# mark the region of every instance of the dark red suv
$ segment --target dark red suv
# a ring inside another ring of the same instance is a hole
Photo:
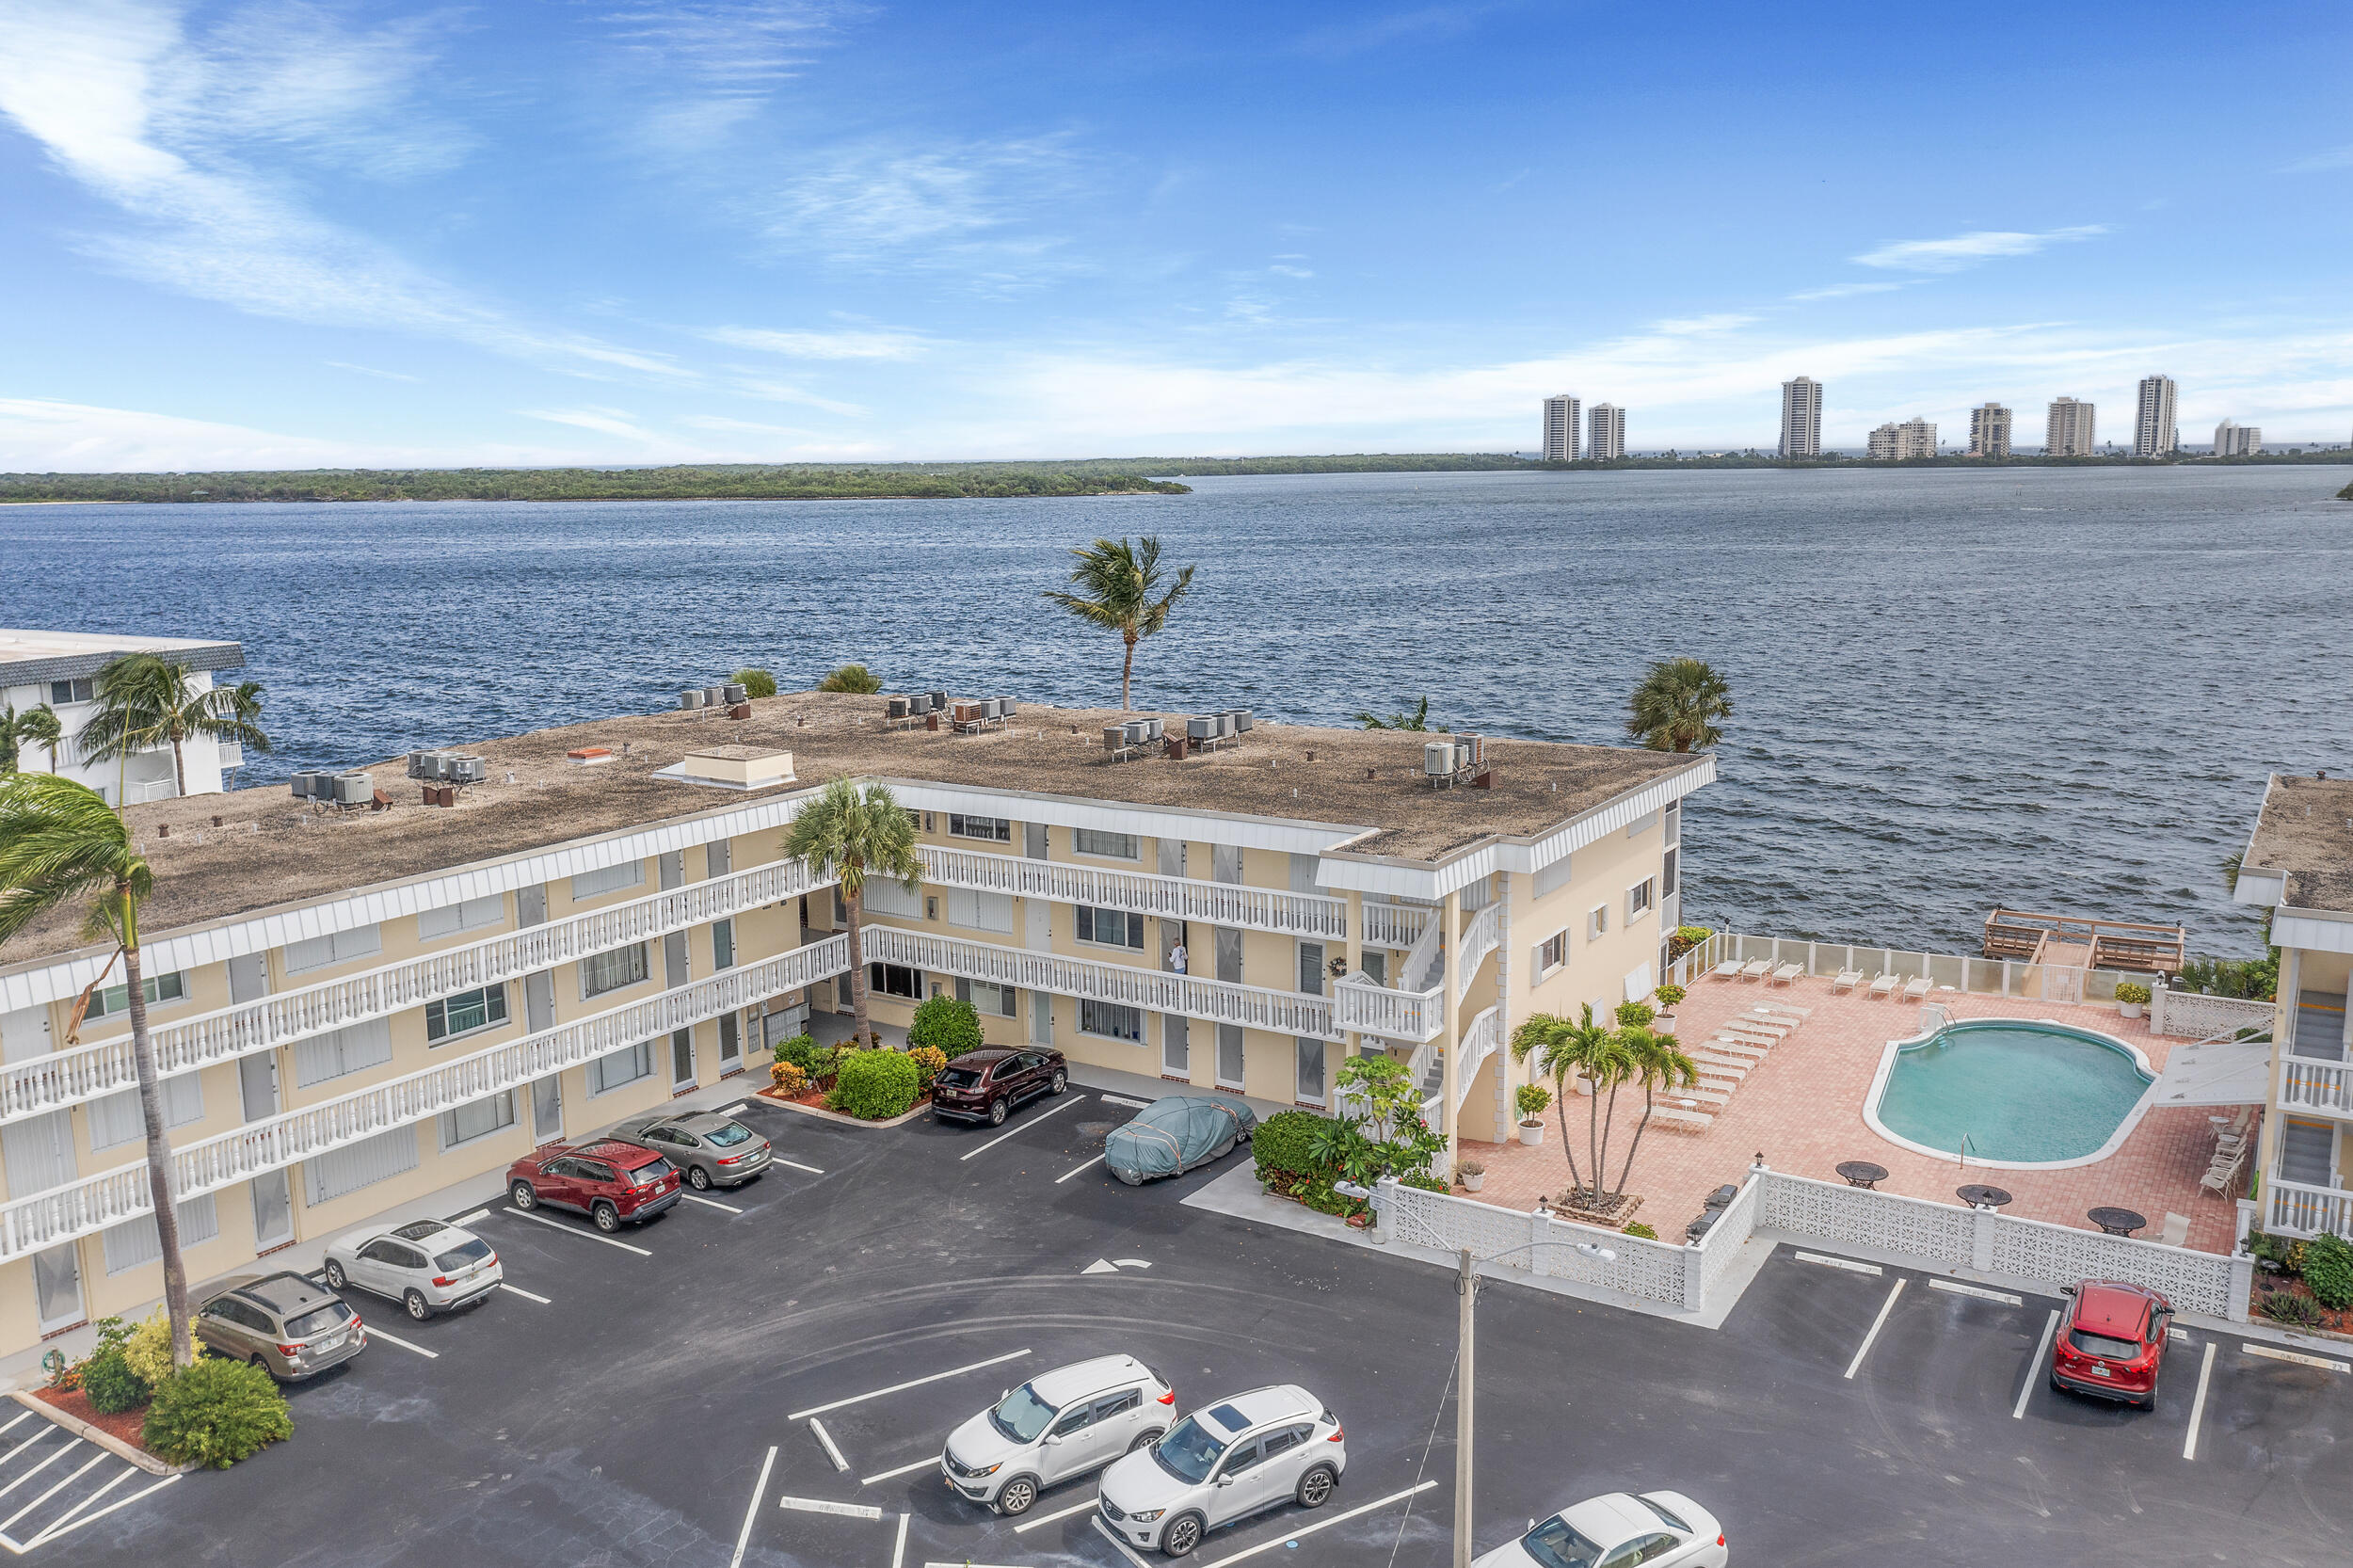
[[[602,1231],[612,1232],[625,1223],[638,1223],[676,1205],[681,1196],[678,1171],[663,1155],[635,1144],[609,1139],[575,1146],[555,1144],[514,1162],[507,1175],[509,1198],[517,1208],[529,1211],[543,1204],[583,1212]]]
[[[2147,1288],[2126,1283],[2088,1281],[2066,1291],[2074,1301],[2055,1340],[2051,1375],[2053,1388],[2121,1400],[2146,1408],[2153,1408],[2173,1312],[2166,1297]]]
[[[1061,1096],[1067,1088],[1066,1060],[1062,1052],[1050,1047],[1032,1047],[1016,1049],[989,1048],[965,1053],[947,1064],[934,1080],[933,1107],[935,1118],[1002,1124],[1013,1108],[1041,1095]]]

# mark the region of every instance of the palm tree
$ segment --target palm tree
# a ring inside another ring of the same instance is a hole
[[[201,736],[267,753],[271,745],[257,723],[262,687],[254,681],[232,688],[194,689],[194,671],[185,664],[148,652],[120,655],[103,668],[97,679],[97,707],[80,735],[80,749],[87,761],[120,760],[167,740],[172,747],[176,793],[186,794],[183,742],[192,736]]]
[[[161,1110],[155,1059],[148,1029],[138,924],[139,907],[153,890],[152,870],[133,845],[127,826],[99,793],[79,783],[50,775],[15,774],[0,781],[0,944],[60,904],[88,897],[92,901],[83,928],[86,937],[111,936],[123,962],[139,1105],[145,1128],[150,1191],[161,1248],[174,1364],[192,1363],[187,1277],[179,1237],[171,1155]]]
[[[1393,713],[1385,720],[1369,711],[1361,711],[1353,716],[1363,728],[1369,730],[1385,729],[1419,732],[1428,732],[1433,728],[1428,723],[1429,699],[1425,694],[1420,699],[1413,714]],[[1437,732],[1447,733],[1443,725],[1436,727]]]
[[[872,674],[862,664],[845,664],[828,674],[819,682],[818,691],[870,695],[880,692],[882,684],[880,679]]]
[[[1627,1026],[1616,1032],[1632,1068],[1631,1079],[1642,1085],[1645,1108],[1623,1164],[1620,1182],[1609,1195],[1624,1193],[1640,1143],[1653,1116],[1655,1095],[1659,1090],[1677,1092],[1697,1086],[1697,1064],[1680,1049],[1674,1036],[1657,1032],[1645,1026]]]
[[[860,1045],[869,1036],[868,998],[862,939],[862,894],[868,876],[878,875],[900,882],[911,894],[920,889],[922,870],[911,820],[887,786],[872,783],[862,792],[847,778],[835,778],[794,817],[784,841],[785,856],[803,859],[812,867],[829,864],[838,877],[846,912],[854,1028]]]
[[[1545,1012],[1532,1015],[1514,1029],[1510,1047],[1515,1061],[1534,1059],[1537,1070],[1554,1080],[1554,1102],[1561,1120],[1563,1155],[1569,1166],[1572,1205],[1581,1194],[1598,1204],[1603,1177],[1601,1162],[1606,1145],[1606,1128],[1600,1118],[1602,1090],[1613,1091],[1632,1068],[1615,1031],[1596,1020],[1593,1006],[1588,1002],[1576,1021]],[[1570,1080],[1582,1076],[1595,1086],[1588,1099],[1589,1124],[1588,1150],[1593,1179],[1588,1183],[1576,1159],[1566,1117]]]
[[[1718,744],[1722,738],[1715,721],[1733,716],[1733,705],[1727,681],[1705,661],[1684,657],[1653,663],[1646,678],[1630,695],[1626,731],[1651,749],[1683,753]]]
[[[1159,563],[1161,547],[1157,536],[1146,536],[1134,545],[1125,538],[1115,543],[1104,537],[1070,552],[1079,560],[1069,579],[1082,593],[1048,590],[1044,597],[1090,624],[1119,632],[1123,640],[1122,712],[1129,711],[1133,657],[1137,642],[1164,629],[1171,608],[1189,589],[1196,568],[1182,567],[1164,594]]]
[[[56,774],[58,764],[58,752],[63,740],[63,725],[49,703],[43,702],[14,718],[15,734],[22,740],[42,745],[48,751],[50,774]]]

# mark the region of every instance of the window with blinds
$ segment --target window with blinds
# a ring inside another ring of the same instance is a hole
[[[304,1088],[389,1063],[393,1057],[389,1018],[376,1018],[296,1043],[291,1050],[296,1088]]]
[[[587,1066],[590,1096],[599,1096],[650,1076],[653,1071],[653,1048],[651,1042],[643,1042],[591,1060]]]
[[[649,973],[647,945],[641,942],[587,957],[579,962],[583,998],[588,999],[645,981]]]
[[[416,1168],[420,1162],[419,1141],[415,1125],[399,1127],[344,1147],[315,1156],[302,1162],[308,1202],[322,1204]]]
[[[420,913],[417,918],[419,940],[425,941],[440,939],[468,931],[478,930],[504,924],[505,917],[505,902],[504,894],[490,894]]]
[[[160,1234],[152,1213],[107,1228],[102,1233],[105,1271],[110,1276],[160,1259],[162,1256]],[[219,1234],[214,1196],[209,1193],[183,1202],[176,1207],[180,1244],[184,1249],[214,1239]]]
[[[642,887],[645,881],[643,861],[632,860],[577,874],[570,878],[570,894],[575,902],[595,898],[623,889]]]
[[[90,1102],[88,1111],[94,1152],[142,1140],[146,1136],[137,1090],[126,1090]],[[164,1079],[157,1085],[166,1127],[177,1128],[201,1119],[204,1112],[200,1074],[190,1073]]]
[[[513,1091],[506,1091],[454,1109],[439,1116],[440,1146],[444,1151],[513,1126],[517,1118]]]
[[[285,973],[294,974],[341,964],[381,953],[381,929],[375,924],[287,944],[283,950]]]

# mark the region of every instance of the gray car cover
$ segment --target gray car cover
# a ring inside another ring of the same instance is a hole
[[[1203,1163],[1233,1143],[1245,1142],[1256,1128],[1257,1116],[1246,1105],[1232,1100],[1194,1096],[1171,1096],[1156,1101],[1106,1137],[1106,1164],[1112,1174],[1130,1186],[1153,1177],[1176,1175]]]

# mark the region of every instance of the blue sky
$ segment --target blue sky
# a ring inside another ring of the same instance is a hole
[[[2185,440],[2230,414],[2279,443],[2353,434],[2353,10],[2334,5],[1992,7],[1908,17],[1881,6],[871,4],[523,0],[472,6],[0,1],[0,467],[10,470],[1000,456],[1529,448],[1547,392],[1622,403],[1634,448],[1772,443],[1780,379],[1803,372],[1825,381],[1828,438],[1851,446],[1877,422],[1925,414],[1963,439],[1970,404],[2007,400],[2033,440],[2051,395],[2095,399],[2104,437],[2127,436],[2132,383],[2153,369],[2178,377]]]

